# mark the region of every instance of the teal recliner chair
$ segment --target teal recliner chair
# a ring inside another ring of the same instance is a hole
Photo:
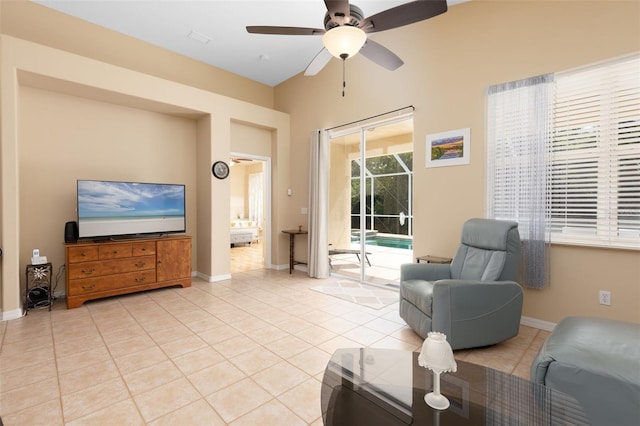
[[[399,311],[400,315],[414,331],[424,339],[431,330],[445,333],[453,349],[460,349],[491,345],[518,335],[523,299],[522,287],[516,282],[520,257],[520,238],[516,222],[482,219],[469,219],[463,226],[461,243],[451,264],[406,264],[401,266],[400,300]]]

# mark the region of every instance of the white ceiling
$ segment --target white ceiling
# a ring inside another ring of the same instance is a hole
[[[273,87],[303,71],[322,47],[321,36],[293,36],[248,34],[244,28],[248,25],[298,26],[303,27],[324,28],[323,21],[326,10],[324,0],[290,0],[284,1],[254,0],[32,0],[38,3],[76,17],[119,32]],[[368,16],[407,2],[407,0],[354,0],[355,4]],[[190,33],[195,33],[195,37],[204,37],[205,44],[190,37]],[[448,0],[449,6],[469,0]],[[394,46],[385,46],[392,51]]]

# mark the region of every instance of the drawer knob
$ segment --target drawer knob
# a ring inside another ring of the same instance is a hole
[[[92,269],[82,269],[82,273],[90,275],[94,273],[95,272],[95,268],[90,268]]]
[[[136,267],[141,268],[145,266],[145,262],[139,262],[135,264]]]
[[[113,253],[113,254],[117,254],[118,252],[118,250],[114,250]]]
[[[87,253],[85,252],[81,252],[81,256],[84,257],[88,256],[87,255]]]
[[[86,284],[81,287],[85,290],[90,290],[95,288],[95,284]]]
[[[146,277],[137,277],[139,278],[135,278],[135,282],[139,283],[145,281]]]

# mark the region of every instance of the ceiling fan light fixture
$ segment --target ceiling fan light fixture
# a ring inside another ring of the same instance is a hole
[[[358,53],[366,41],[367,37],[366,33],[358,27],[343,25],[331,29],[323,35],[323,45],[334,57],[344,59],[349,58]]]

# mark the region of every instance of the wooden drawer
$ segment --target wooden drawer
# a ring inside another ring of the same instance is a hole
[[[150,270],[100,277],[81,279],[69,280],[67,288],[67,292],[69,296],[77,296],[105,291],[135,287],[154,283],[156,280],[155,269]]]
[[[66,245],[66,304],[69,309],[80,307],[85,301],[152,289],[178,285],[188,288],[191,284],[191,238],[187,236],[170,236],[159,238],[146,238],[141,240],[70,243]]]
[[[132,255],[132,243],[119,243],[115,244],[104,244],[99,246],[99,259],[104,260],[131,257]]]
[[[156,245],[155,241],[150,241],[146,242],[137,242],[133,243],[132,252],[132,256],[139,256],[154,255],[156,252]]]
[[[81,262],[94,261],[99,259],[99,253],[98,246],[78,246],[76,247],[68,247],[68,258],[67,260],[69,264],[74,263]]]
[[[97,277],[137,271],[142,270],[155,269],[155,255],[149,256],[142,256],[134,258],[121,259],[105,261],[99,261],[70,264],[67,272],[69,279],[77,279]]]

